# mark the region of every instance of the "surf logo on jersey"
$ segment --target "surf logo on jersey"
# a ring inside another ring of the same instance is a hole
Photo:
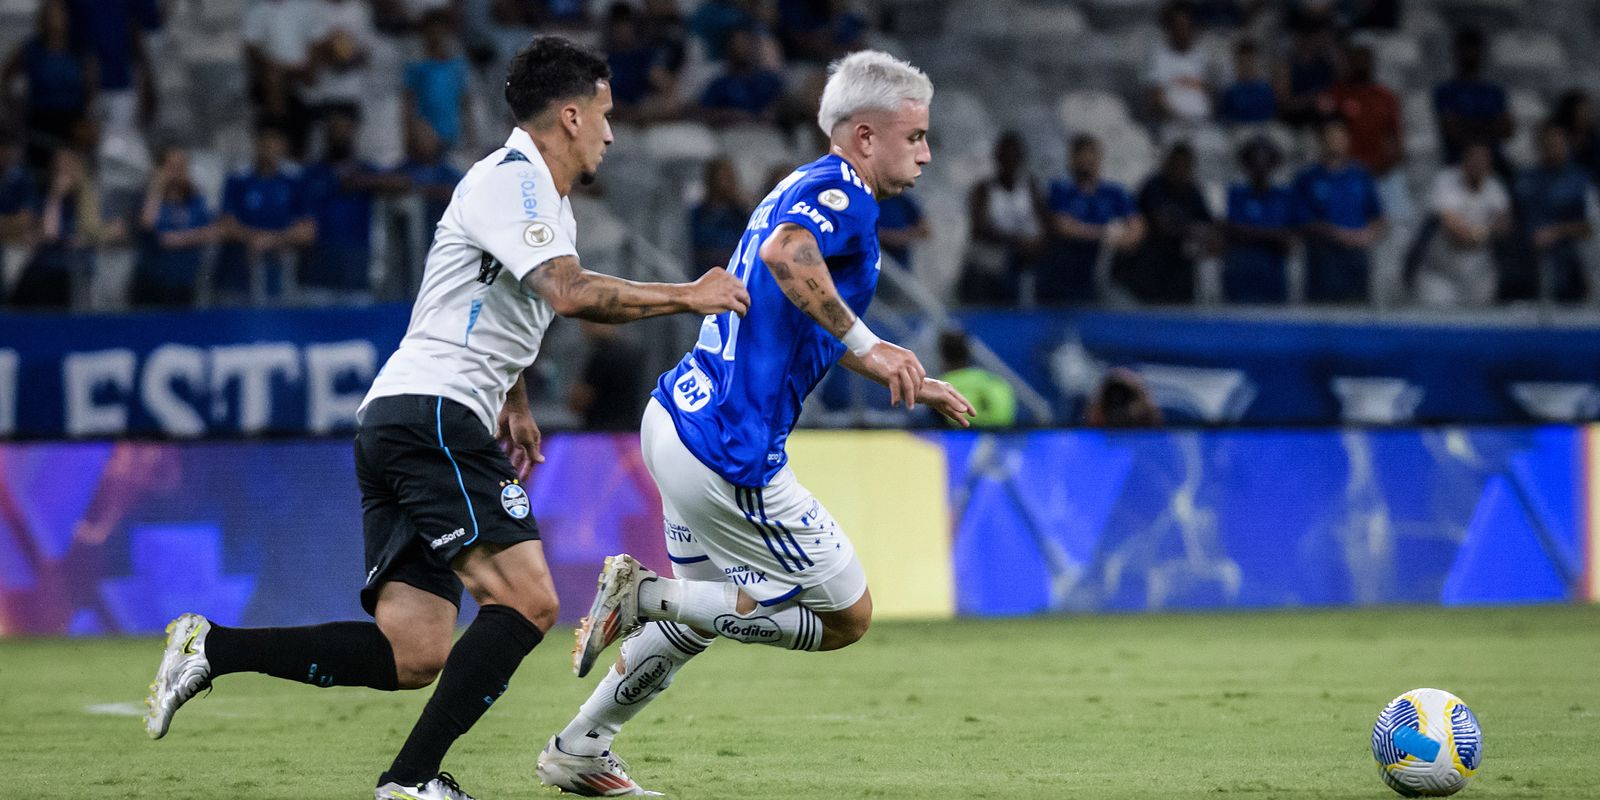
[[[516,519],[522,519],[527,517],[530,511],[530,502],[525,490],[515,481],[502,483],[501,504],[507,514]]]
[[[673,381],[673,401],[681,411],[692,413],[704,407],[711,400],[712,384],[708,376],[696,366],[692,366]]]
[[[630,669],[628,673],[618,685],[614,693],[614,700],[621,705],[632,705],[642,701],[664,686],[664,682],[670,671],[670,662],[661,655],[651,655]]]
[[[849,205],[849,197],[844,191],[837,189],[828,189],[818,194],[818,201],[825,207],[838,211],[844,211]]]
[[[718,634],[745,643],[769,643],[777,641],[781,638],[781,632],[777,623],[769,617],[742,617],[731,614],[724,614],[714,619],[714,628]]]
[[[536,221],[528,225],[523,231],[522,238],[525,244],[530,247],[536,248],[548,245],[554,239],[554,231],[548,224]]]
[[[805,216],[817,224],[821,232],[825,234],[834,232],[835,227],[824,215],[805,201],[797,201],[790,209],[789,213]]]

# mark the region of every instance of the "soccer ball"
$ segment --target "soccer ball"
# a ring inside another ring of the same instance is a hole
[[[1481,764],[1483,752],[1481,731],[1477,718],[1460,698],[1446,691],[1423,688],[1406,692],[1389,703],[1379,715],[1372,734],[1372,748],[1382,779],[1390,787],[1405,797],[1452,795],[1465,787]]]

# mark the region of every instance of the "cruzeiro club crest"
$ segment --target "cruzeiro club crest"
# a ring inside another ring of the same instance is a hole
[[[502,482],[501,503],[507,514],[516,519],[526,518],[530,512],[530,501],[524,489],[515,481]]]
[[[529,247],[542,247],[550,243],[554,236],[553,229],[546,223],[538,221],[528,224],[523,233],[523,240]]]

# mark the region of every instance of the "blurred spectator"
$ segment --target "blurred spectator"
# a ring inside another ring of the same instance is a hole
[[[430,126],[415,121],[408,129],[407,156],[396,172],[408,181],[411,190],[423,199],[423,222],[427,235],[425,246],[431,247],[437,223],[444,215],[456,187],[464,175],[447,161],[440,139]]]
[[[677,113],[677,73],[682,61],[681,48],[675,52],[671,43],[660,43],[646,39],[642,30],[640,16],[632,6],[621,2],[613,4],[609,12],[603,46],[612,72],[611,84],[615,117],[624,121],[645,121],[669,118]]]
[[[378,29],[389,35],[402,35],[412,32],[429,13],[451,9],[456,6],[473,4],[471,0],[464,3],[459,0],[369,0]],[[529,24],[543,23],[547,4],[543,2],[529,2],[525,0],[491,0],[490,7],[504,7],[515,12],[514,16],[520,19],[526,17]]]
[[[38,8],[36,33],[13,51],[0,72],[0,108],[8,119],[21,119],[28,134],[27,161],[32,170],[41,172],[52,164],[55,149],[69,142],[79,121],[84,119],[98,92],[98,68],[93,58],[75,51],[70,40],[67,6],[63,0],[44,0]],[[20,76],[26,88],[19,99],[13,92]]]
[[[1079,134],[1070,143],[1069,176],[1051,183],[1048,197],[1049,229],[1053,237],[1046,262],[1040,266],[1036,282],[1036,297],[1042,303],[1080,302],[1095,299],[1098,260],[1135,248],[1143,238],[1145,224],[1128,193],[1121,185],[1101,179],[1102,146],[1093,136]],[[1108,245],[1110,250],[1102,253],[1103,245]]]
[[[218,232],[214,216],[192,181],[187,150],[174,147],[164,151],[150,177],[139,221],[141,245],[132,288],[132,302],[139,306],[186,307],[196,302],[205,248],[216,240]]]
[[[305,168],[303,179],[307,208],[315,220],[315,236],[298,274],[300,287],[318,301],[361,302],[370,300],[371,231],[374,199],[377,192],[401,192],[410,187],[406,177],[380,171],[375,165],[356,157],[358,118],[353,112],[341,110],[329,115],[325,129],[325,146],[322,160]]]
[[[907,192],[880,200],[877,232],[882,252],[887,255],[900,267],[908,272],[913,269],[914,247],[929,238],[932,232],[922,208]]]
[[[1110,428],[1148,428],[1162,426],[1163,416],[1159,406],[1155,403],[1141,378],[1131,370],[1118,367],[1108,371],[1097,388],[1086,411],[1085,421],[1088,426]]]
[[[409,117],[420,119],[431,126],[448,152],[464,141],[470,144],[475,138],[470,107],[470,73],[466,60],[456,52],[454,24],[449,11],[433,11],[424,16],[421,25],[423,44],[423,57],[405,65],[406,107]]]
[[[970,421],[971,426],[982,428],[998,428],[1011,427],[1016,424],[1016,394],[1010,383],[1003,377],[973,365],[968,335],[958,330],[945,330],[939,336],[939,353],[945,372],[939,378],[949,383],[971,403],[976,413]],[[939,417],[945,424],[955,426],[952,421]]]
[[[971,240],[967,264],[958,286],[958,295],[963,303],[993,304],[1015,302],[1017,297],[1016,278],[1026,270],[1031,270],[1043,243],[1045,208],[1039,186],[1026,169],[1027,156],[1023,137],[1015,131],[1008,131],[997,141],[994,153],[995,169],[993,177],[975,184],[967,197]]]
[[[122,130],[134,128],[139,120],[152,118],[155,108],[155,81],[145,53],[144,37],[147,32],[159,30],[162,24],[162,12],[158,0],[69,0],[68,7],[74,49],[93,57],[97,65],[100,91],[99,101],[107,127]]]
[[[656,51],[664,67],[674,74],[680,70],[686,58],[687,44],[687,26],[681,12],[678,0],[645,0],[639,21],[641,38]]]
[[[637,430],[648,396],[648,375],[643,351],[627,337],[627,329],[619,326],[582,321],[579,326],[590,346],[581,374],[568,391],[568,407],[581,418],[583,430],[624,432]]]
[[[1552,121],[1566,131],[1574,161],[1587,171],[1592,181],[1600,183],[1600,140],[1593,101],[1585,91],[1574,89],[1563,94],[1558,100],[1552,115]]]
[[[1373,179],[1364,167],[1349,158],[1350,138],[1345,122],[1335,119],[1324,123],[1321,128],[1319,161],[1301,172],[1295,182],[1295,193],[1306,242],[1307,299],[1313,302],[1358,302],[1367,298],[1371,250],[1386,229],[1382,205]]]
[[[788,60],[825,64],[853,50],[860,49],[861,39],[866,29],[866,20],[851,8],[849,0],[778,0],[777,8],[779,41]]]
[[[333,109],[355,109],[361,105],[365,93],[370,92],[368,65],[375,35],[370,7],[360,0],[320,0],[308,65],[306,100],[321,117]]]
[[[288,151],[297,157],[304,153],[310,123],[303,94],[311,53],[319,28],[319,8],[314,0],[257,0],[244,14],[242,29],[253,101],[258,123],[274,126],[285,134]]]
[[[1393,31],[1399,29],[1401,10],[1401,0],[1351,0],[1347,3],[1349,24],[1351,28],[1358,30],[1378,30]]]
[[[0,281],[5,274],[3,260],[5,247],[26,244],[32,241],[36,219],[37,187],[35,178],[24,162],[22,144],[19,134],[11,128],[0,128]],[[0,285],[0,295],[4,286]]]
[[[1294,126],[1310,126],[1318,124],[1330,116],[1326,94],[1332,88],[1338,74],[1339,54],[1335,30],[1331,24],[1319,18],[1311,18],[1295,26],[1292,36],[1290,55],[1278,66],[1275,82],[1275,94],[1281,120]]]
[[[109,215],[92,164],[73,148],[63,147],[55,151],[49,189],[41,206],[39,245],[13,292],[11,304],[23,307],[62,308],[83,303],[94,271],[95,247],[120,241],[126,234],[124,222]]]
[[[1345,121],[1350,134],[1350,155],[1371,173],[1377,183],[1387,214],[1392,217],[1405,217],[1411,205],[1409,190],[1404,173],[1397,169],[1403,155],[1400,102],[1394,93],[1375,80],[1373,52],[1369,46],[1356,45],[1346,48],[1343,79],[1333,87],[1330,94],[1335,114]]]
[[[1227,198],[1226,246],[1222,279],[1224,299],[1230,303],[1284,303],[1288,300],[1287,257],[1293,245],[1297,217],[1295,196],[1288,188],[1272,185],[1272,179],[1282,160],[1281,153],[1269,138],[1259,137],[1245,143],[1240,149],[1238,157],[1247,180],[1229,187]]]
[[[1119,281],[1141,301],[1155,303],[1192,303],[1195,299],[1195,263],[1200,256],[1214,254],[1213,217],[1195,176],[1195,153],[1189,144],[1180,141],[1171,148],[1159,172],[1151,176],[1141,189],[1137,199],[1138,208],[1148,225],[1149,233],[1139,248],[1118,270]]]
[[[1516,184],[1517,199],[1525,228],[1536,253],[1538,298],[1566,302],[1580,301],[1585,297],[1587,280],[1582,249],[1593,234],[1588,215],[1593,207],[1593,189],[1584,170],[1572,161],[1566,130],[1552,121],[1541,126],[1538,139],[1539,163],[1523,171]]]
[[[1440,227],[1423,268],[1417,275],[1415,288],[1418,301],[1425,305],[1439,307],[1460,306],[1483,307],[1493,303],[1499,287],[1493,248],[1494,241],[1506,235],[1511,229],[1511,204],[1509,194],[1493,172],[1492,153],[1487,143],[1467,145],[1460,165],[1446,169],[1436,178],[1431,195],[1432,211],[1438,216]]]
[[[1513,125],[1506,92],[1502,87],[1481,77],[1487,54],[1487,42],[1483,33],[1475,28],[1462,28],[1454,36],[1455,76],[1435,87],[1432,100],[1446,162],[1452,164],[1458,162],[1467,142],[1488,141],[1494,148],[1497,171],[1505,174],[1508,168],[1499,147],[1513,135]]]
[[[1247,39],[1239,39],[1233,49],[1234,60],[1233,81],[1223,91],[1220,98],[1218,112],[1222,121],[1234,124],[1259,124],[1269,122],[1277,116],[1277,106],[1273,86],[1266,76],[1260,64],[1259,51],[1254,41]]]
[[[1161,19],[1164,39],[1154,47],[1145,77],[1150,93],[1150,100],[1158,120],[1192,123],[1211,119],[1211,67],[1206,52],[1199,46],[1199,31],[1195,22],[1193,5],[1185,0],[1173,0],[1162,8]]]
[[[317,229],[307,202],[304,183],[287,163],[289,141],[282,130],[263,124],[256,130],[255,155],[250,169],[230,176],[224,186],[221,213],[221,230],[225,246],[219,259],[216,284],[219,291],[235,295],[248,291],[254,301],[263,302],[272,289],[268,281],[268,268],[284,269],[292,263],[297,249],[311,243]],[[290,287],[279,285],[280,293]]]
[[[693,257],[693,275],[697,276],[711,267],[728,264],[745,231],[751,209],[741,189],[733,162],[724,156],[707,162],[704,172],[704,184],[705,196],[702,202],[692,209],[690,216]]]
[[[704,0],[688,20],[688,30],[701,41],[707,58],[713,61],[721,61],[727,58],[731,37],[736,30],[747,30],[759,21],[734,0]]]
[[[784,88],[782,75],[759,65],[759,39],[754,28],[742,28],[733,32],[728,39],[726,71],[709,84],[703,94],[700,103],[704,111],[703,118],[709,125],[720,126],[747,123],[772,123],[776,121]]]

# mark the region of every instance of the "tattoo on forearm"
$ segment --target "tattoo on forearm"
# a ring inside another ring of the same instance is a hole
[[[794,259],[796,264],[800,266],[816,266],[821,265],[823,261],[817,248],[814,243],[807,242],[802,245],[795,254]]]
[[[820,289],[820,283],[814,278],[808,278],[806,281],[807,288],[816,291]]]
[[[821,303],[820,312],[830,329],[847,329],[852,323],[852,313],[832,298]]]
[[[776,260],[768,264],[775,277],[781,281],[791,280],[792,273],[787,263],[780,260]]]

